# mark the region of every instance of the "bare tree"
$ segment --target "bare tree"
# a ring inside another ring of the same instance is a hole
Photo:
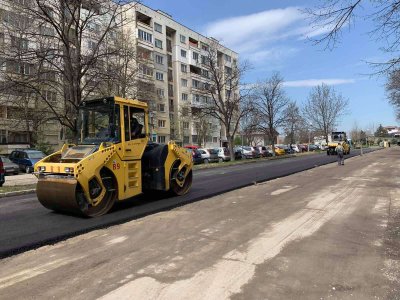
[[[217,120],[221,123],[224,133],[227,139],[231,157],[231,160],[234,160],[234,153],[233,149],[234,143],[234,138],[239,128],[240,120],[252,109],[250,104],[249,95],[249,90],[242,85],[242,80],[245,73],[250,67],[247,62],[243,62],[239,65],[237,61],[233,60],[228,67],[224,63],[223,46],[217,41],[213,41],[208,45],[204,59],[204,64],[207,68],[207,72],[204,76],[206,80],[202,87],[200,93],[206,97],[204,101],[200,105],[201,109],[201,113]]]
[[[257,135],[259,132],[259,126],[258,128],[259,123],[258,116],[255,110],[247,113],[241,120],[241,134],[245,141],[246,145],[254,145],[255,147],[255,143],[257,139]]]
[[[324,84],[323,84],[312,89],[303,109],[303,117],[311,123],[313,129],[320,132],[325,136],[326,142],[328,142],[328,136],[337,124],[339,118],[345,114],[348,107],[348,100],[344,98],[341,94],[337,93],[334,88]]]
[[[400,119],[400,69],[396,69],[389,73],[388,78],[388,82],[386,83],[386,87],[385,87],[389,101],[395,108],[396,112],[396,116],[399,121]]]
[[[312,39],[316,44],[321,43],[325,44],[327,48],[334,48],[339,41],[344,28],[351,29],[357,20],[362,21],[373,21],[376,27],[369,33],[379,41],[382,41],[381,49],[386,52],[393,53],[394,57],[383,63],[373,64],[378,66],[384,72],[397,66],[400,62],[400,58],[397,57],[400,46],[400,6],[398,1],[394,0],[383,1],[365,0],[348,0],[344,1],[338,0],[319,0],[320,4],[312,8],[305,9],[305,13],[310,17],[310,23],[314,28],[326,31],[326,34]],[[368,5],[368,10],[364,9]]]
[[[91,97],[101,83],[107,64],[106,58],[115,57],[121,54],[119,47],[106,47],[112,43],[118,44],[118,36],[123,25],[130,21],[127,11],[136,4],[123,0],[112,1],[106,0],[77,0],[73,1],[55,0],[49,1],[31,0],[22,2],[9,1],[12,10],[2,12],[6,15],[3,20],[11,45],[18,46],[19,51],[5,51],[3,56],[6,61],[6,80],[16,86],[22,86],[36,93],[60,124],[69,129],[74,137],[78,136],[76,124],[77,109],[81,102]],[[51,90],[63,101],[62,109],[57,109],[48,98],[46,93]]]
[[[255,89],[256,107],[259,121],[259,129],[270,137],[273,149],[275,146],[275,141],[278,135],[278,128],[284,125],[286,120],[285,115],[285,110],[291,101],[286,95],[283,89],[283,79],[279,73],[275,73],[263,83],[259,83]]]
[[[301,115],[300,110],[296,103],[292,100],[287,106],[284,112],[285,120],[283,126],[284,129],[288,140],[290,144],[294,144],[298,139],[299,141],[299,133],[303,120]]]

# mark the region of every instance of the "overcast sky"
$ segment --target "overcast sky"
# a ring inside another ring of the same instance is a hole
[[[385,60],[385,55],[379,50],[380,46],[374,37],[368,34],[374,26],[368,21],[359,22],[349,30],[343,32],[341,42],[334,50],[325,50],[323,45],[315,46],[308,38],[321,35],[325,31],[311,27],[300,10],[319,2],[315,0],[300,0],[296,1],[284,0],[247,0],[189,1],[177,0],[171,1],[149,0],[142,3],[154,9],[160,9],[172,15],[175,20],[200,33],[217,38],[224,44],[240,54],[240,59],[250,60],[254,67],[245,77],[246,84],[264,80],[270,76],[272,72],[277,71],[284,77],[286,93],[301,106],[308,96],[313,87],[323,82],[332,86],[350,101],[349,113],[341,120],[338,129],[350,130],[356,122],[362,129],[371,129],[380,125],[397,125],[393,108],[388,103],[384,92],[385,77],[370,76],[374,71],[365,61],[378,62]]]

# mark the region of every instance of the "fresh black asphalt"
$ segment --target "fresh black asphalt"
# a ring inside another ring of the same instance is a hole
[[[119,204],[111,213],[98,218],[90,219],[56,213],[41,206],[34,194],[3,198],[0,202],[0,258],[6,257],[45,245],[52,244],[83,233],[136,219],[147,215],[166,210],[239,188],[288,175],[336,161],[336,157],[323,154],[317,154],[276,160],[263,160],[251,163],[199,170],[194,171],[193,187],[186,196],[166,198],[159,195],[144,195]],[[348,157],[358,155],[360,151],[353,151]]]

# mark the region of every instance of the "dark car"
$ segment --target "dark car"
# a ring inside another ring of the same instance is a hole
[[[28,173],[32,172],[34,167],[34,164],[39,161],[46,156],[43,152],[33,149],[24,149],[22,150],[14,150],[10,155],[10,160],[19,166],[20,170],[22,170]]]
[[[284,145],[283,148],[284,149],[286,154],[294,154],[295,152],[295,150],[291,147],[289,146],[291,145]]]
[[[309,151],[315,151],[319,150],[319,147],[317,145],[311,144],[309,146]]]
[[[192,155],[192,160],[194,164],[199,164],[203,163],[203,159],[200,151],[196,149],[191,149],[187,148],[187,149]]]
[[[0,156],[0,187],[2,187],[5,181],[5,172],[2,159]]]
[[[11,161],[10,159],[4,156],[0,156],[1,159],[3,163],[5,174],[6,175],[12,174],[17,175],[19,172],[19,166]]]

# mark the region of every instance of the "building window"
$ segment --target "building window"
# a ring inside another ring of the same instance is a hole
[[[213,137],[213,143],[217,143],[218,141],[218,137]]]
[[[207,56],[203,56],[202,54],[201,59],[201,63],[204,65],[209,65],[209,58]]]
[[[193,100],[196,102],[200,102],[200,95],[196,94],[193,95]]]
[[[182,87],[187,87],[188,86],[188,82],[187,79],[181,79],[181,83]]]
[[[202,69],[202,76],[206,78],[209,78],[209,71],[204,69]]]
[[[209,49],[208,45],[202,43],[201,46],[202,50],[206,51],[210,50]]]
[[[183,129],[189,129],[189,122],[183,122]]]
[[[160,112],[165,112],[165,104],[159,104],[159,108],[158,106]]]
[[[43,91],[42,92],[42,96],[45,100],[47,103],[51,104],[55,104],[57,101],[57,96],[56,92],[45,90]]]
[[[0,143],[2,144],[6,144],[7,142],[7,134],[6,130],[0,130]]]
[[[138,31],[139,39],[147,42],[152,43],[152,34],[149,33],[140,29],[138,29]]]
[[[166,137],[164,136],[158,136],[158,143],[165,143],[166,139]]]
[[[26,39],[21,38],[13,36],[11,36],[11,47],[23,50],[27,50],[28,48],[28,40]]]
[[[186,73],[187,73],[187,65],[183,64],[181,64],[181,72]]]
[[[200,81],[193,79],[192,80],[192,87],[196,88],[200,88],[201,84]]]
[[[164,57],[160,55],[155,54],[157,55],[155,55],[155,60],[157,64],[159,64],[163,65],[163,59]]]
[[[199,58],[199,54],[197,52],[193,52],[192,54],[192,58],[196,61],[198,62]]]
[[[160,81],[163,81],[164,80],[163,77],[164,74],[159,72],[156,72],[156,79]]]
[[[224,55],[225,57],[225,61],[230,62],[231,62],[231,56],[230,56],[226,54]]]
[[[88,48],[92,50],[96,48],[97,44],[96,42],[89,40],[88,43]]]
[[[186,36],[182,35],[180,35],[180,42],[182,43],[186,43]]]
[[[166,122],[165,120],[158,120],[158,127],[161,128],[165,128]]]
[[[164,98],[165,93],[164,95],[164,89],[162,89],[158,88],[157,91],[157,96],[161,98]]]
[[[196,135],[192,135],[192,142],[193,144],[197,144],[198,140],[198,136]]]
[[[153,70],[147,66],[143,64],[139,64],[139,73],[142,75],[153,76]]]
[[[188,94],[184,93],[182,93],[182,101],[187,101],[188,99]]]
[[[163,48],[162,43],[162,41],[158,39],[155,39],[155,47],[162,49]]]
[[[186,51],[182,49],[181,50],[181,57],[187,58],[186,57]]]
[[[162,33],[162,25],[158,24],[159,23],[154,23],[155,32],[156,30],[157,32]]]

